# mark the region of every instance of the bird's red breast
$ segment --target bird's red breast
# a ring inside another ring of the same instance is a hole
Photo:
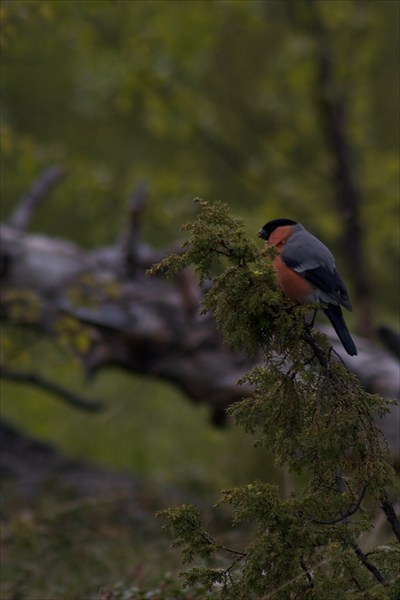
[[[287,266],[281,259],[280,254],[283,250],[286,241],[291,235],[293,227],[289,225],[277,227],[270,235],[266,245],[275,247],[279,253],[274,259],[272,263],[277,275],[278,282],[284,294],[298,303],[303,304],[313,301],[313,286],[299,274]]]
[[[274,259],[272,264],[276,272],[278,282],[284,294],[291,299],[301,304],[305,304],[313,301],[314,291],[313,286],[299,274],[285,265],[279,254]]]

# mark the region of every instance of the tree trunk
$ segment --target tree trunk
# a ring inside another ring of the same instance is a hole
[[[133,198],[130,209],[129,230],[121,243],[87,252],[68,241],[27,233],[20,227],[4,224],[0,225],[1,245],[1,286],[0,315],[2,319],[54,336],[59,335],[60,324],[73,320],[84,339],[77,352],[84,370],[91,375],[108,366],[118,366],[132,373],[144,374],[173,383],[193,401],[208,403],[214,424],[224,423],[226,408],[235,402],[251,395],[251,386],[236,383],[256,362],[225,347],[211,314],[200,315],[198,308],[202,296],[191,270],[187,270],[173,280],[158,276],[146,277],[146,270],[163,256],[153,252],[140,240],[137,221],[142,210],[144,187],[140,186]],[[359,353],[356,358],[344,355],[334,333],[327,328],[332,345],[369,391],[380,393],[398,400],[399,362],[395,357],[365,339],[355,337]],[[48,380],[41,374],[26,374],[13,370],[10,365],[2,365],[2,376],[13,380],[42,386],[75,406],[88,410],[96,410],[100,406],[82,399]],[[385,425],[394,449],[397,443],[398,407],[393,407],[392,415]],[[23,222],[24,227],[30,222],[25,212]],[[32,204],[29,193],[25,198]]]

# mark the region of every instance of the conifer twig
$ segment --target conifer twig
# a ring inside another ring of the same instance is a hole
[[[363,489],[359,498],[355,505],[345,513],[342,513],[340,517],[332,520],[324,520],[312,519],[313,523],[325,525],[332,525],[344,521],[349,517],[356,513],[360,507],[365,495],[366,489],[367,491],[368,484],[366,484]]]
[[[358,558],[363,564],[373,575],[378,581],[384,585],[387,584],[386,580],[382,574],[376,566],[368,560],[367,556],[363,552],[359,546],[356,542],[351,542],[350,546],[354,551]],[[345,493],[344,492],[344,481],[343,477],[339,471],[336,476],[336,481],[341,494]],[[347,517],[346,515],[342,515],[342,519],[343,523],[348,524]],[[365,486],[364,494],[367,486]]]

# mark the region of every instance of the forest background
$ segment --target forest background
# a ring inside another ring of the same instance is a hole
[[[318,97],[318,66],[309,8],[315,3],[329,43],[334,70],[335,94],[346,111],[344,131],[352,153],[352,174],[359,190],[363,263],[366,267],[373,329],[383,323],[398,329],[399,189],[399,3],[395,1],[240,1],[110,0],[90,1],[4,0],[1,7],[2,29],[2,220],[6,219],[41,172],[50,165],[62,165],[66,176],[36,211],[29,230],[70,240],[87,249],[114,244],[126,227],[128,201],[139,182],[147,182],[148,198],[141,225],[143,237],[151,247],[160,250],[184,239],[180,225],[194,217],[193,197],[224,200],[243,221],[251,237],[270,218],[286,216],[301,222],[330,246],[349,288],[357,277],[344,250],[343,219],[335,185],[335,163]],[[98,415],[86,415],[61,404],[42,391],[2,381],[2,417],[30,435],[55,444],[66,456],[133,474],[140,482],[137,494],[144,517],[111,494],[76,502],[70,490],[50,485],[30,502],[11,487],[3,502],[11,518],[4,535],[7,558],[1,598],[89,598],[119,582],[152,585],[170,569],[175,572],[178,561],[151,515],[159,508],[189,496],[212,503],[221,488],[261,477],[282,482],[282,474],[274,469],[264,451],[252,449],[248,437],[232,427],[220,431],[211,425],[205,406],[193,406],[174,386],[111,369],[86,382],[78,363],[62,346],[20,330],[3,328],[3,353],[21,367],[38,370],[80,393],[103,400],[108,408]],[[359,322],[356,301],[353,314],[347,319],[353,332],[368,329],[371,324]]]

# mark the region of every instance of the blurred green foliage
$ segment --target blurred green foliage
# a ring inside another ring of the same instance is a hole
[[[33,496],[24,494],[25,482],[5,479],[2,483],[2,578],[0,592],[1,600],[55,600],[105,600],[142,597],[154,589],[154,598],[162,599],[182,587],[180,582],[164,583],[165,571],[178,572],[180,564],[179,552],[171,550],[169,540],[153,517],[157,510],[177,501],[192,498],[202,505],[216,500],[222,487],[242,484],[249,478],[258,478],[286,486],[285,476],[272,466],[270,455],[265,449],[252,449],[247,435],[237,428],[217,429],[209,423],[206,406],[192,405],[173,387],[111,369],[100,374],[93,381],[84,381],[78,361],[67,360],[62,340],[57,344],[38,339],[33,333],[16,328],[3,338],[15,342],[2,348],[10,361],[27,370],[42,373],[59,384],[74,389],[84,396],[103,400],[107,408],[99,414],[78,412],[42,390],[1,381],[2,414],[14,425],[36,438],[50,442],[65,455],[79,462],[83,460],[138,478],[138,496],[144,514],[137,510],[138,498],[126,496],[123,483],[95,492],[88,500],[79,498],[79,492],[53,471]],[[226,524],[223,518],[217,526],[225,530]],[[216,519],[207,508],[208,519]]]
[[[2,565],[1,600],[16,600],[20,598],[35,600],[133,600],[143,597],[133,591],[140,588],[147,590],[161,586],[167,570],[175,570],[178,562],[177,552],[172,551],[167,540],[161,539],[158,532],[159,526],[151,516],[153,498],[148,490],[149,500],[141,497],[140,502],[149,512],[146,519],[136,513],[139,499],[130,497],[124,492],[115,492],[107,497],[96,496],[78,501],[71,499],[66,491],[49,482],[47,494],[42,496],[42,501],[17,512],[17,503],[10,518],[2,525]],[[164,596],[154,594],[154,599],[163,600]],[[181,583],[175,583],[175,588],[179,589]]]
[[[210,424],[206,406],[192,405],[174,388],[146,378],[135,377],[112,368],[101,373],[91,382],[84,382],[78,362],[66,361],[62,345],[57,346],[14,332],[14,337],[20,335],[19,343],[24,342],[25,352],[18,356],[18,365],[28,371],[43,372],[42,361],[46,356],[46,376],[64,386],[74,388],[86,397],[99,399],[105,403],[105,410],[97,414],[79,412],[39,389],[2,382],[3,412],[13,424],[27,430],[35,437],[48,440],[68,455],[78,459],[83,457],[102,465],[132,472],[147,477],[162,485],[178,485],[188,490],[192,489],[217,495],[221,487],[243,483],[249,476],[265,477],[265,463],[271,462],[266,451],[252,450],[247,436],[236,429],[219,430]],[[281,477],[268,466],[273,481]]]
[[[243,216],[252,232],[269,218],[291,215],[324,239],[339,254],[339,262],[346,266],[345,257],[340,256],[340,233],[331,180],[332,158],[321,133],[320,119],[315,106],[315,59],[312,39],[293,18],[293,3],[276,0],[227,0],[221,1],[139,0],[133,1],[3,0],[2,65],[3,199],[5,216],[41,169],[54,161],[68,165],[69,175],[53,194],[53,200],[40,208],[32,227],[74,239],[87,246],[109,242],[120,234],[126,200],[136,182],[147,178],[152,192],[144,231],[151,242],[160,246],[178,237],[177,226],[193,209],[189,200],[195,196],[224,200]],[[393,275],[399,251],[393,224],[398,214],[399,3],[390,1],[325,0],[317,5],[331,38],[339,91],[345,98],[349,115],[348,132],[356,157],[356,169],[365,199],[362,217],[369,264],[380,310],[386,318],[396,309]],[[296,0],[296,11],[307,10],[302,0]]]
[[[136,184],[145,178],[150,184],[150,197],[143,225],[144,238],[159,248],[182,236],[178,227],[193,216],[193,196],[223,200],[240,216],[253,236],[267,219],[286,215],[300,221],[330,246],[351,289],[351,273],[346,273],[346,258],[341,254],[340,231],[331,179],[332,158],[324,140],[314,98],[315,64],[312,39],[291,19],[291,1],[264,0],[3,0],[0,7],[2,60],[1,97],[2,219],[6,218],[41,170],[54,163],[66,165],[69,174],[37,211],[30,229],[70,239],[88,248],[113,242],[124,228],[126,202]],[[91,384],[83,384],[78,366],[66,360],[62,350],[26,333],[13,332],[14,343],[4,350],[19,366],[35,367],[86,394],[104,398],[110,409],[98,416],[79,414],[38,390],[2,383],[2,411],[12,422],[55,444],[68,454],[140,473],[162,483],[176,483],[209,493],[256,478],[277,479],[264,452],[248,450],[249,440],[239,431],[218,432],[207,424],[206,410],[190,405],[174,388],[112,371],[102,374]],[[398,218],[399,3],[388,0],[325,0],[317,4],[331,37],[339,89],[346,99],[349,115],[349,133],[356,157],[356,168],[365,200],[362,210],[366,251],[378,318],[394,322],[397,314],[396,277],[400,243],[393,226]],[[29,597],[24,577],[33,580],[31,591],[52,597],[78,597],[79,580],[73,548],[62,554],[64,541],[47,551],[52,534],[42,530],[40,517],[34,546],[18,547],[18,535],[11,552],[20,572],[4,590],[5,598]],[[112,570],[111,583],[120,577],[131,551],[128,540],[102,546],[83,519],[75,528],[65,523],[82,548],[85,589],[95,589],[108,564]],[[113,570],[109,559],[119,546],[126,555]],[[44,555],[63,562],[64,571],[43,560]],[[100,557],[88,560],[97,546]],[[296,0],[295,5],[305,10],[303,0]]]

